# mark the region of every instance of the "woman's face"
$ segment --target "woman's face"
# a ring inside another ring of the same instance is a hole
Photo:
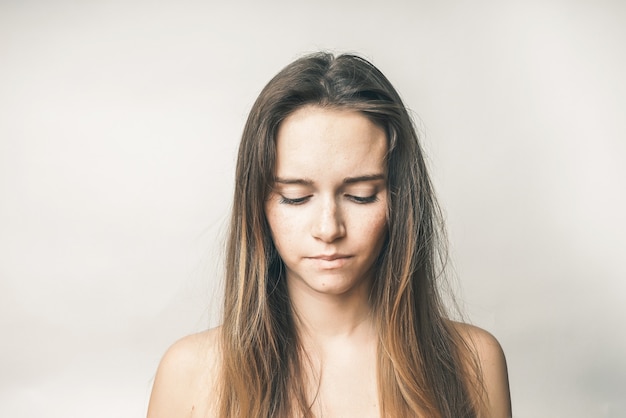
[[[286,275],[290,292],[297,290],[337,295],[344,295],[357,291],[368,292],[372,266],[380,252],[386,234],[387,192],[387,172],[386,165],[387,139],[384,131],[359,112],[308,106],[296,110],[283,121],[278,130],[274,188],[265,204],[265,210],[275,245],[286,267]]]

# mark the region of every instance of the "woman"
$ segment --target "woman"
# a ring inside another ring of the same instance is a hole
[[[498,342],[484,330],[447,319],[438,291],[441,218],[413,124],[397,92],[381,72],[365,60],[356,56],[319,53],[294,61],[271,80],[252,107],[243,135],[238,157],[234,203],[227,254],[223,326],[181,340],[169,349],[159,366],[148,411],[149,418],[166,417],[504,417],[512,415],[504,356]]]

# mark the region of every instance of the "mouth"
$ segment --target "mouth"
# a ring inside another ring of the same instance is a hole
[[[352,257],[351,255],[339,254],[331,254],[327,255],[319,255],[311,257],[307,257],[320,269],[327,270],[336,269],[344,266]]]
[[[346,258],[350,258],[351,256],[350,255],[335,253],[337,254],[329,254],[327,255],[323,254],[310,257],[308,258],[315,259],[316,259],[328,261],[332,261],[337,259]]]

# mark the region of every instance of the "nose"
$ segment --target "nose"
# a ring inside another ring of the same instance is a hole
[[[324,199],[318,211],[318,216],[314,220],[312,228],[312,234],[315,238],[325,242],[332,242],[344,236],[346,232],[345,224],[340,209],[334,199],[330,198],[328,199]]]

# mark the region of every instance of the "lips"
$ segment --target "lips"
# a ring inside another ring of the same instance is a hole
[[[348,255],[338,254],[333,254],[329,255],[321,255],[312,257],[310,258],[328,261],[331,261],[342,258],[346,258],[350,257]]]
[[[307,257],[319,268],[325,270],[336,269],[344,266],[352,257],[351,255],[339,254],[323,254],[315,256],[311,257]]]

